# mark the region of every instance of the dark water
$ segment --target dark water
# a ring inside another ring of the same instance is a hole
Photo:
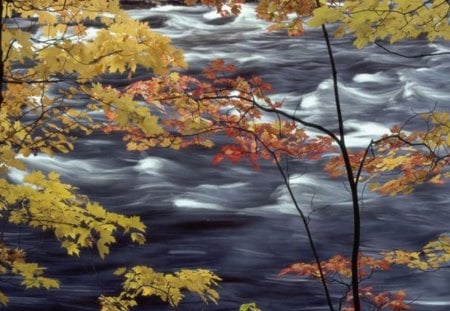
[[[140,215],[147,225],[149,244],[141,247],[120,243],[103,262],[92,252],[85,252],[78,258],[68,258],[51,235],[14,229],[9,238],[27,249],[30,256],[48,267],[48,275],[59,278],[62,282],[60,290],[47,292],[39,290],[22,291],[20,287],[4,287],[11,296],[10,309],[15,310],[97,310],[96,298],[102,293],[112,295],[118,292],[120,279],[111,275],[116,267],[140,264],[149,265],[160,271],[169,272],[182,268],[210,268],[222,277],[220,305],[203,305],[198,299],[189,297],[181,310],[237,310],[241,303],[255,301],[264,310],[326,310],[322,290],[317,282],[293,277],[278,277],[276,272],[297,260],[310,261],[311,257],[303,227],[278,173],[271,163],[262,163],[261,171],[255,171],[244,164],[233,166],[225,163],[217,168],[210,163],[215,150],[193,149],[184,151],[154,150],[138,153],[126,152],[119,137],[98,134],[79,140],[75,151],[67,156],[50,158],[39,155],[27,160],[32,168],[58,171],[66,182],[74,184],[84,193],[113,211]],[[160,31],[172,37],[175,45],[185,50],[191,73],[197,73],[210,59],[220,57],[237,63],[241,75],[260,75],[274,85],[276,99],[284,99],[287,110],[294,111],[299,104],[298,115],[331,128],[336,126],[328,61],[322,37],[318,31],[308,30],[302,38],[290,38],[281,33],[266,33],[264,23],[255,19],[251,6],[247,6],[240,17],[222,20],[207,9],[166,6],[151,10],[129,11],[134,17],[147,20]],[[428,57],[420,59],[406,59],[390,55],[375,46],[356,51],[348,40],[334,43],[340,78],[340,86],[349,144],[354,147],[363,147],[373,138],[385,133],[391,125],[405,121],[411,114],[430,110],[434,107],[448,110],[450,98],[449,82],[450,56]],[[417,249],[429,240],[450,229],[449,185],[441,186],[421,186],[412,195],[390,198],[368,193],[364,194],[362,249],[368,253],[396,248]],[[350,196],[343,181],[331,179],[324,173],[320,162],[291,163],[291,184],[305,212],[310,213],[312,230],[322,259],[340,253],[349,254],[351,249],[351,211]],[[450,273],[448,269],[430,273],[395,268],[389,272],[375,274],[369,283],[381,290],[406,289],[414,310],[450,310]],[[449,44],[412,41],[395,46],[400,52],[413,53],[450,51]],[[138,310],[168,310],[167,306],[156,300],[145,300]],[[334,297],[339,298],[343,292],[337,287],[332,289]],[[20,171],[10,177],[20,179]]]

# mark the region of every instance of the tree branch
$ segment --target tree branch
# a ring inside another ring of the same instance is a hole
[[[390,54],[398,56],[405,58],[411,58],[409,59],[418,58],[434,56],[445,55],[450,55],[450,52],[446,52],[430,53],[417,54],[413,55],[408,55],[397,52],[387,48],[383,45],[381,44],[379,40],[378,40],[373,43],[382,49]]]

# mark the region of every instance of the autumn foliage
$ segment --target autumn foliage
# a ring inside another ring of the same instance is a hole
[[[284,1],[260,1],[255,9],[258,17],[270,22],[269,31],[286,30],[289,35],[300,35],[309,27],[321,27],[332,70],[338,123],[337,131],[301,118],[284,110],[283,102],[271,100],[272,86],[258,77],[238,76],[235,66],[220,59],[212,61],[199,77],[181,74],[179,69],[186,67],[181,51],[174,48],[168,38],[151,30],[145,23],[131,19],[119,6],[119,1],[35,0],[2,1],[1,10],[1,28],[0,167],[0,216],[12,225],[24,225],[53,233],[68,255],[79,255],[83,249],[94,248],[102,259],[108,254],[118,232],[128,235],[131,241],[140,244],[145,242],[145,225],[138,216],[126,216],[111,212],[77,192],[73,186],[64,183],[56,172],[30,171],[22,159],[40,153],[51,156],[72,151],[77,137],[101,130],[105,133],[121,132],[128,151],[140,151],[152,148],[168,148],[177,150],[194,146],[217,149],[212,164],[246,162],[258,170],[262,161],[271,161],[278,168],[289,191],[289,177],[280,165],[283,160],[327,160],[324,169],[333,177],[346,178],[353,199],[354,237],[352,256],[348,258],[338,254],[326,260],[319,260],[305,215],[298,211],[307,231],[314,259],[311,263],[299,262],[281,270],[280,276],[291,274],[320,280],[325,290],[330,309],[335,310],[326,286],[337,283],[345,287],[338,305],[346,310],[360,310],[365,304],[378,310],[409,310],[405,291],[391,292],[365,285],[374,272],[386,271],[397,265],[429,271],[438,269],[450,261],[450,239],[445,234],[426,244],[422,250],[389,250],[369,257],[359,252],[360,230],[358,185],[363,184],[382,195],[409,194],[420,184],[442,184],[449,176],[450,112],[436,110],[416,115],[376,140],[369,141],[366,148],[352,150],[347,147],[332,47],[326,25],[335,22],[335,36],[353,35],[356,48],[384,41],[391,43],[405,39],[423,37],[430,41],[450,39],[449,2],[440,0],[428,1],[383,0],[321,1],[304,0]],[[219,295],[216,289],[221,279],[210,270],[183,270],[172,273],[161,273],[148,266],[139,266],[116,269],[116,275],[123,277],[123,290],[116,296],[100,296],[101,310],[129,310],[143,297],[156,296],[176,309],[187,293],[195,293],[202,301],[217,303]],[[0,275],[20,275],[24,287],[56,288],[60,281],[44,277],[44,267],[26,261],[26,251],[12,247],[2,238],[0,245]],[[124,78],[131,79],[138,68],[151,71],[154,77],[147,81],[137,81],[120,90],[100,82],[105,74],[123,74]],[[239,1],[191,0],[188,5],[200,3],[215,7],[222,15],[239,14],[243,4]],[[20,17],[41,30],[36,36],[25,27],[10,27]],[[8,174],[14,169],[23,171],[25,176],[21,182],[12,182]],[[102,28],[90,33],[86,24],[93,21],[101,22]],[[94,121],[89,112],[104,112],[105,122]],[[259,310],[255,303],[241,305],[241,310]],[[88,104],[82,107],[72,104],[81,98],[88,98]],[[214,145],[218,138],[227,138],[226,143],[219,148]],[[7,294],[0,292],[0,303],[8,304]],[[72,87],[59,89],[60,82],[67,82]]]
[[[410,310],[410,306],[405,302],[406,292],[400,291],[393,293],[385,291],[381,292],[376,292],[373,286],[360,287],[360,296],[368,305],[372,305],[377,310],[391,310],[395,311]],[[325,274],[328,283],[333,283],[340,284],[344,286],[348,286],[351,275],[351,259],[337,255],[329,259],[320,263],[322,270]],[[360,255],[358,263],[359,279],[362,281],[371,277],[374,272],[379,271],[385,271],[390,269],[392,262],[384,258],[377,259],[371,256]],[[320,278],[318,267],[317,263],[296,263],[287,268],[281,270],[279,274],[280,276],[288,274],[292,274],[307,277]],[[347,311],[353,311],[351,291],[347,289],[344,295],[341,299],[341,303],[348,304],[341,309]]]
[[[195,78],[175,73],[132,84],[123,93],[117,93],[117,97],[131,97],[137,101],[144,101],[156,117],[157,124],[150,130],[139,123],[122,125],[121,121],[128,112],[112,107],[105,112],[109,122],[103,128],[106,132],[123,131],[128,150],[143,150],[155,147],[178,149],[196,145],[210,148],[214,146],[214,138],[220,135],[228,136],[228,143],[221,147],[213,159],[213,165],[229,160],[233,165],[245,160],[258,170],[258,161],[271,160],[280,168],[280,161],[285,158],[296,160],[330,158],[324,169],[333,177],[350,176],[357,197],[357,184],[366,183],[371,190],[390,195],[411,193],[416,186],[424,183],[441,184],[449,176],[449,113],[435,111],[414,116],[405,124],[392,128],[390,132],[376,140],[369,141],[367,147],[361,150],[349,150],[345,144],[343,131],[337,134],[319,124],[311,123],[284,111],[282,102],[273,102],[270,96],[271,86],[257,77],[241,77],[236,75],[234,66],[221,60],[215,60],[203,71],[203,77]],[[291,2],[261,1],[256,8],[259,17],[272,22],[269,31],[287,29],[289,35],[298,35],[304,32],[304,17],[313,14],[308,24],[312,26],[320,26],[327,23],[340,22],[335,35],[353,34],[357,37],[354,43],[358,48],[378,40],[388,38],[391,43],[403,39],[416,37],[425,33],[430,41],[439,37],[446,38],[448,25],[442,21],[432,21],[429,17],[439,11],[448,13],[448,3],[440,1],[429,5],[400,1],[388,2],[358,1],[332,2],[327,5],[312,1],[295,1]],[[375,309],[398,310],[409,310],[405,292],[401,290],[392,293],[359,284],[376,272],[389,270],[394,265],[406,265],[411,268],[436,269],[449,260],[449,250],[444,246],[446,238],[442,237],[427,244],[422,251],[396,251],[381,253],[376,257],[359,254],[350,258],[337,255],[325,261],[309,263],[297,263],[281,271],[279,275],[292,274],[319,279],[325,284],[338,282],[346,286],[341,304],[347,304],[346,310],[361,310],[361,303],[372,305]],[[423,121],[422,130],[409,131],[408,126],[416,120]],[[225,3],[219,3],[217,8],[220,13]],[[383,24],[379,27],[374,26],[382,20]],[[355,301],[355,287],[359,295]]]
[[[407,194],[412,192],[415,186],[426,183],[437,184],[442,184],[446,178],[450,177],[448,169],[450,158],[448,152],[450,145],[450,118],[448,112],[432,112],[414,116],[406,125],[393,127],[389,133],[375,141],[371,141],[365,150],[353,152],[350,156],[351,164],[354,171],[358,173],[357,177],[362,181],[368,181],[371,189],[387,195]],[[334,177],[345,174],[343,167],[343,161],[341,157],[336,157],[326,164],[326,170]],[[427,129],[424,131],[409,131],[408,126],[412,123]],[[383,173],[389,173],[389,178],[383,177]],[[415,118],[418,122],[413,122]]]
[[[210,302],[217,303],[219,296],[218,292],[214,289],[221,280],[218,276],[207,270],[202,269],[192,270],[184,269],[173,274],[165,274],[156,272],[152,268],[145,266],[136,266],[130,269],[120,268],[115,271],[115,275],[124,275],[125,279],[123,283],[123,290],[117,297],[109,296],[100,296],[101,310],[103,311],[126,310],[137,305],[137,299],[143,297],[156,296],[176,309],[185,296],[185,292],[195,293],[206,303]]]
[[[154,147],[178,149],[194,145],[213,147],[213,136],[221,133],[232,139],[231,143],[223,146],[213,160],[214,165],[226,160],[236,164],[242,161],[247,161],[257,169],[259,160],[278,160],[285,155],[300,160],[307,158],[317,158],[321,153],[332,149],[332,139],[322,135],[310,137],[303,128],[296,127],[296,122],[278,115],[273,122],[261,122],[265,110],[274,110],[283,105],[279,102],[273,102],[263,94],[272,88],[257,77],[246,79],[240,77],[232,78],[228,76],[234,73],[234,66],[225,64],[222,60],[215,60],[204,72],[204,79],[200,80],[187,76],[182,76],[176,73],[163,77],[158,77],[148,81],[140,81],[131,85],[124,93],[116,96],[123,98],[132,96],[137,99],[144,99],[152,111],[161,117],[154,117],[155,121],[161,120],[150,128],[149,122],[126,123],[125,127],[120,125],[123,118],[129,118],[130,112],[114,107],[106,110],[106,115],[111,122],[103,127],[104,132],[125,131],[124,139],[127,143],[127,150],[143,150]],[[136,105],[136,110],[144,108]]]
[[[89,115],[89,111],[97,111],[109,104],[105,95],[102,102],[91,100],[87,107],[75,105],[76,101],[104,87],[92,81],[99,81],[106,74],[127,72],[128,77],[132,77],[137,68],[144,68],[158,74],[168,73],[171,67],[181,67],[185,65],[180,51],[172,47],[168,38],[149,29],[147,24],[132,19],[120,8],[118,1],[39,0],[35,1],[18,0],[14,1],[2,1],[0,8],[1,49],[0,144],[0,217],[11,224],[19,226],[27,226],[52,233],[68,255],[78,256],[83,249],[95,249],[102,260],[109,254],[111,246],[117,243],[116,234],[127,235],[133,243],[144,244],[146,227],[139,216],[127,216],[108,211],[97,202],[93,202],[78,192],[76,188],[61,181],[59,174],[55,172],[44,172],[28,169],[24,158],[40,153],[50,156],[73,151],[75,139],[83,135],[89,135],[101,125]],[[44,276],[45,268],[33,262],[27,262],[26,251],[7,244],[12,242],[4,238],[3,231],[0,243],[0,273],[2,278],[12,277],[26,288],[41,287],[48,289],[59,287],[60,281]],[[183,270],[179,277],[195,280],[195,284],[180,280],[180,290],[198,292],[204,300],[216,297],[213,288],[219,279],[212,272]],[[95,20],[104,26],[91,35],[86,24]],[[11,170],[20,170],[24,176],[20,182],[13,182],[10,177]],[[6,293],[0,291],[0,303],[6,305],[9,300]],[[173,292],[164,297],[178,304],[182,296],[172,297]],[[114,305],[107,310],[124,310],[128,305]],[[117,107],[129,104],[110,98]],[[151,280],[159,275],[154,273],[141,274]],[[149,125],[154,124],[149,116],[143,120]],[[70,87],[60,88],[60,83],[67,83]],[[102,301],[105,309],[108,301],[105,297]],[[33,27],[40,30],[33,34]],[[166,286],[156,282],[154,286]],[[30,23],[21,26],[25,20]]]
[[[134,83],[118,96],[127,97],[131,96],[136,100],[144,100],[158,116],[155,128],[148,130],[137,123],[120,126],[121,115],[124,111],[112,108],[106,112],[109,122],[103,128],[104,132],[123,131],[128,150],[143,150],[155,147],[178,149],[196,145],[210,148],[214,146],[213,139],[221,133],[229,138],[229,143],[222,146],[213,159],[213,164],[219,164],[225,160],[235,164],[245,160],[258,170],[258,161],[268,160],[278,163],[285,157],[295,160],[314,159],[321,158],[323,154],[335,154],[337,149],[334,145],[335,136],[320,135],[308,136],[307,127],[322,130],[320,126],[305,122],[283,112],[282,102],[273,102],[266,93],[272,91],[270,86],[257,77],[245,78],[234,75],[234,67],[216,59],[205,70],[202,80],[173,73],[167,76]],[[398,127],[376,141],[371,141],[365,150],[349,151],[350,164],[358,182],[367,182],[372,190],[391,195],[410,193],[419,183],[442,183],[449,175],[448,171],[449,157],[447,153],[448,147],[449,125],[448,112],[434,113],[415,116],[427,122],[427,130],[408,133],[404,128]],[[360,255],[358,262],[358,277],[361,282],[377,271],[387,271],[395,264],[426,270],[439,267],[450,259],[450,251],[445,245],[447,238],[443,237],[426,245],[423,251],[408,252],[399,250],[380,254],[379,258]],[[401,290],[397,292],[377,291],[371,286],[359,287],[361,299],[378,309],[395,310],[409,310],[405,292]],[[326,282],[350,284],[352,259],[337,255],[320,263]],[[321,278],[317,263],[297,263],[281,271],[279,275],[294,274],[305,277]],[[330,159],[324,168],[333,176],[345,175],[345,165],[341,154]],[[353,310],[352,292],[347,289],[342,301],[348,305],[342,310]],[[263,119],[271,118],[268,122]]]

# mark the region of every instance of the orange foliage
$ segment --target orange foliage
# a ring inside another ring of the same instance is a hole
[[[406,292],[400,291],[393,293],[385,291],[381,292],[374,292],[373,286],[360,288],[360,297],[369,304],[375,306],[377,310],[388,310],[397,311],[410,310],[410,306],[405,303]],[[342,284],[347,284],[351,276],[351,259],[340,255],[336,255],[329,259],[320,263],[324,275],[327,282]],[[385,271],[390,269],[391,263],[384,258],[378,259],[371,256],[359,255],[358,268],[360,281],[368,278],[376,271]],[[279,275],[293,274],[301,276],[311,277],[319,279],[320,275],[317,263],[307,263],[299,262],[279,271]],[[348,305],[342,310],[353,311],[352,302],[353,301],[351,291],[347,291],[344,300]]]
[[[324,136],[309,137],[304,127],[299,127],[297,123],[279,115],[272,116],[264,113],[264,109],[272,111],[281,107],[281,103],[272,101],[265,93],[271,91],[271,86],[258,77],[245,78],[241,77],[231,77],[235,71],[235,67],[220,60],[215,60],[204,71],[204,79],[200,80],[195,78],[174,73],[147,81],[140,81],[130,85],[122,96],[132,96],[145,101],[150,109],[162,117],[158,124],[162,130],[151,134],[138,122],[121,125],[117,118],[118,111],[111,107],[105,110],[106,116],[110,122],[103,127],[104,132],[125,131],[124,139],[127,143],[128,150],[142,150],[154,147],[178,149],[194,145],[210,148],[214,145],[212,139],[214,135],[222,134],[228,137],[231,142],[223,146],[213,160],[214,165],[226,160],[236,163],[245,160],[257,169],[259,160],[271,160],[286,156],[294,159],[317,158],[325,152],[333,150],[331,138]],[[266,116],[271,121],[263,121]]]
[[[321,158],[325,154],[335,154],[336,150],[332,143],[339,141],[337,137],[323,129],[324,135],[309,136],[306,126],[312,126],[306,122],[284,113],[282,103],[273,101],[267,93],[273,89],[259,77],[237,77],[235,67],[219,59],[213,61],[203,72],[203,78],[195,78],[175,73],[131,84],[122,94],[115,94],[119,101],[123,97],[132,98],[137,101],[142,101],[134,111],[127,111],[111,105],[105,107],[105,114],[109,122],[104,125],[104,132],[123,131],[128,150],[143,150],[154,147],[178,149],[195,145],[210,148],[214,147],[214,140],[220,135],[228,138],[227,143],[221,146],[211,162],[216,165],[226,160],[234,164],[245,161],[257,169],[259,160],[271,160],[278,161],[283,157],[298,160]],[[404,128],[394,127],[390,133],[371,143],[366,149],[349,152],[349,160],[357,183],[362,181],[371,182],[370,188],[384,194],[410,193],[414,186],[426,182],[441,184],[445,178],[450,176],[447,172],[450,159],[448,155],[450,124],[449,113],[435,113],[419,116],[427,122],[427,131],[407,132]],[[405,264],[423,269],[436,268],[447,259],[448,250],[441,245],[437,249],[434,243],[429,246],[430,259],[426,262],[401,262],[403,252],[387,253],[380,259],[369,256],[360,255],[358,263],[358,276],[361,282],[368,278],[376,271],[387,271],[392,264]],[[370,287],[360,288],[360,298],[380,310],[398,311],[411,309],[404,301],[405,293],[376,292]],[[338,255],[320,263],[326,281],[349,285],[352,274],[351,259]],[[296,263],[280,271],[279,275],[292,274],[321,279],[317,263]],[[325,168],[332,177],[346,174],[344,162],[339,155],[327,162]],[[346,310],[353,310],[351,290],[345,294]],[[143,109],[148,109],[152,115],[141,115]],[[389,180],[381,174],[390,171]],[[436,252],[443,255],[434,260]],[[413,253],[407,253],[407,258],[413,258]],[[381,182],[373,183],[375,178]]]
[[[389,292],[385,291],[377,293],[373,291],[373,286],[368,286],[370,287],[360,288],[360,296],[367,302],[375,307],[375,310],[383,310],[402,311],[411,310],[411,308],[405,301],[406,293],[401,290],[394,293]],[[348,306],[342,309],[344,311],[354,311],[354,306]],[[351,304],[352,298],[350,293],[346,298],[346,302]]]
[[[271,86],[258,77],[245,78],[235,75],[236,68],[222,60],[214,60],[203,72],[203,78],[199,79],[175,73],[132,84],[120,96],[131,97],[145,102],[145,107],[152,111],[152,120],[157,120],[157,125],[144,125],[138,121],[120,125],[123,113],[112,106],[105,109],[106,116],[110,122],[104,126],[104,131],[125,131],[124,139],[129,150],[143,150],[154,147],[178,149],[194,145],[210,148],[214,146],[214,139],[219,135],[227,137],[229,142],[219,149],[212,161],[216,165],[225,160],[235,164],[245,160],[257,170],[259,160],[280,160],[282,156],[297,160],[321,158],[323,154],[336,152],[332,135],[310,136],[299,120],[283,113],[282,102],[273,102],[267,93],[271,91]],[[445,177],[450,158],[447,154],[450,117],[444,113],[434,113],[422,116],[428,123],[426,132],[412,132],[407,134],[403,128],[395,127],[379,140],[371,142],[367,149],[349,153],[349,160],[358,182],[365,181],[373,182],[375,178],[381,179],[381,183],[372,183],[371,189],[387,194],[409,193],[415,185],[426,182],[441,183]],[[404,303],[405,293],[374,292],[371,287],[360,288],[361,298],[381,310],[408,310],[409,306]],[[349,285],[352,273],[351,259],[338,255],[320,263],[326,281]],[[379,259],[369,256],[360,255],[358,263],[358,276],[361,281],[370,277],[374,271],[387,271],[392,264],[402,264],[398,253]],[[280,275],[293,274],[320,279],[318,265],[314,263],[296,263],[280,271]],[[332,177],[346,174],[342,157],[335,157],[328,161],[325,167]],[[344,295],[348,305],[345,310],[352,310],[351,290]],[[380,175],[385,172],[397,173],[387,179]],[[434,254],[436,248],[432,248],[429,254]],[[151,127],[161,127],[156,130]]]
[[[331,279],[338,277],[351,278],[351,259],[340,255],[335,255],[329,259],[320,263],[323,272],[326,278]],[[360,255],[358,263],[359,265],[359,278],[362,279],[366,278],[372,274],[374,270],[380,270],[382,271],[390,269],[390,263],[384,259],[378,259],[371,256]],[[280,271],[278,275],[293,274],[304,276],[317,278],[320,276],[318,266],[316,263],[302,263],[296,263]]]
[[[445,179],[450,176],[448,169],[450,162],[448,151],[450,140],[450,118],[448,113],[442,112],[435,112],[427,114],[419,115],[419,119],[425,119],[427,131],[416,131],[408,133],[404,129],[397,126],[391,129],[391,133],[387,134],[376,141],[372,141],[366,150],[362,150],[350,153],[349,157],[355,176],[357,171],[361,169],[360,181],[365,180],[371,182],[370,188],[383,194],[396,195],[400,193],[407,194],[413,191],[414,187],[422,183],[443,184]],[[338,156],[330,160],[326,165],[326,170],[334,177],[346,174],[342,158]],[[389,180],[381,174],[389,171]],[[375,180],[378,176],[379,181]]]
[[[306,16],[310,16],[316,7],[316,1],[312,0],[294,0],[290,1],[276,0],[277,1],[269,0],[261,0],[256,9],[258,18],[274,23],[268,27],[268,31],[274,31],[285,28],[290,36],[297,36],[303,34],[304,31],[303,22],[301,18]]]

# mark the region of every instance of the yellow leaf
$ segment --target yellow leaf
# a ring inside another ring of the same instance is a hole
[[[69,241],[65,241],[62,243],[62,247],[64,247],[69,255],[74,255],[79,256],[80,251],[79,246],[75,243]]]
[[[245,304],[242,304],[239,309],[239,311],[260,311],[262,310],[258,308],[255,303],[249,303]]]
[[[124,267],[121,267],[119,268],[114,271],[114,275],[118,275],[118,276],[123,274],[128,270]]]
[[[169,76],[171,80],[175,82],[179,81],[180,76],[178,72],[171,72]]]
[[[39,171],[35,171],[31,173],[24,177],[24,182],[36,185],[42,184],[40,183],[45,179],[45,175],[41,172]]]
[[[158,123],[158,117],[150,115],[151,116],[146,116],[144,120],[141,125],[142,129],[143,129],[144,133],[150,136],[159,134],[163,133],[163,129],[161,127]]]
[[[108,63],[109,67],[109,72],[113,73],[116,72],[123,73],[125,70],[125,60],[119,55],[115,55],[111,57]]]
[[[117,111],[116,111],[114,120],[116,121],[118,125],[122,126],[126,126],[129,121],[129,117],[128,112],[120,110],[119,110]]]
[[[48,290],[51,288],[59,288],[60,285],[58,280],[53,279],[49,278],[40,278],[41,286]]]
[[[4,305],[5,307],[8,304],[9,300],[7,296],[2,292],[0,292],[0,303]]]
[[[49,180],[54,181],[58,181],[59,179],[59,174],[55,172],[50,172],[48,175]]]
[[[213,141],[208,139],[203,141],[202,142],[202,146],[204,146],[208,148],[212,148],[215,145]]]
[[[341,19],[342,19],[343,15],[342,12],[341,12],[334,7],[331,7],[324,5],[313,11],[313,17],[308,21],[308,25],[312,27],[318,27],[324,24],[329,23],[333,23]]]
[[[106,212],[99,204],[95,203],[88,203],[86,207],[86,210],[94,216],[96,217],[103,218],[106,216]]]
[[[144,244],[146,240],[145,236],[141,233],[134,232],[130,234],[130,237],[132,241],[140,245],[142,245]]]
[[[110,250],[106,243],[104,239],[100,238],[96,243],[98,252],[100,257],[103,259],[105,258],[105,256],[109,254]]]

